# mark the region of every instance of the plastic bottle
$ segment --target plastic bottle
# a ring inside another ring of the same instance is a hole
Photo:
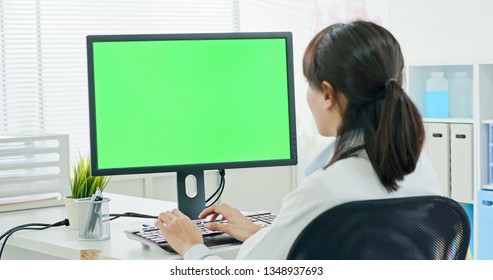
[[[450,81],[450,96],[449,101],[450,117],[457,118],[468,118],[472,117],[472,83],[471,79],[467,77],[467,72],[455,72],[453,77]]]
[[[448,80],[444,76],[444,72],[432,72],[430,78],[426,82],[425,112],[426,117],[433,118],[449,118],[449,87]]]

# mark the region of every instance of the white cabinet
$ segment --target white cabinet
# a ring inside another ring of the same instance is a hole
[[[425,150],[436,172],[441,185],[443,194],[460,202],[473,203],[474,199],[473,168],[473,124],[449,123],[440,123],[426,122],[425,127],[426,135]]]
[[[473,183],[473,143],[472,139],[473,129],[473,124],[450,124],[450,157],[451,179],[450,186],[451,184],[451,197],[457,201],[472,202],[474,198]]]
[[[451,191],[450,182],[451,184],[450,175],[450,126],[448,123],[425,123],[426,138],[425,145],[425,151],[434,167],[441,185],[443,195],[450,196]]]
[[[483,189],[493,190],[493,182],[488,178],[493,178],[493,168],[490,164],[489,152],[490,138],[489,124],[493,124],[493,63],[472,63],[470,64],[429,65],[415,65],[406,67],[406,90],[422,114],[425,123],[426,135],[425,150],[430,158],[437,172],[445,194],[464,204],[465,207],[473,205],[474,212],[469,216],[473,220],[472,239],[474,259],[485,254],[480,253],[488,250],[493,252],[493,242],[489,240],[478,240],[477,228],[489,222],[478,216],[478,193]],[[432,72],[445,72],[445,78],[451,81],[458,76],[466,76],[471,79],[469,88],[454,91],[453,89],[448,93],[456,96],[449,99],[449,112],[468,112],[467,115],[450,114],[448,118],[431,118],[426,116],[426,82]],[[468,106],[468,108],[463,108],[459,106]],[[458,93],[460,98],[456,99]],[[448,155],[445,150],[449,150]],[[489,238],[493,239],[493,235]]]

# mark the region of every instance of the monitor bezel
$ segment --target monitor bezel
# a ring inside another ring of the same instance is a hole
[[[90,146],[91,174],[95,176],[112,175],[125,175],[170,172],[215,170],[218,169],[228,169],[283,166],[296,165],[298,161],[297,150],[294,84],[293,57],[292,36],[291,32],[237,32],[233,33],[198,33],[176,34],[143,34],[121,35],[90,35],[86,36],[88,75]],[[96,117],[95,90],[94,76],[93,43],[100,42],[129,41],[183,40],[210,40],[233,39],[271,39],[285,39],[286,45],[287,78],[288,86],[288,106],[291,155],[289,159],[248,161],[234,162],[224,162],[193,164],[150,166],[140,166],[120,168],[100,168],[98,164]]]

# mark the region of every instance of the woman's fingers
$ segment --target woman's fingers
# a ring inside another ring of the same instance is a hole
[[[220,211],[220,206],[215,204],[205,209],[199,214],[199,218],[202,219],[203,219],[210,215],[214,215],[213,214],[217,216],[219,214],[218,211]]]
[[[166,229],[166,227],[161,219],[157,219],[159,220],[156,220],[154,224],[155,224],[156,228],[157,226],[163,233]]]
[[[228,224],[221,223],[215,222],[211,222],[209,223],[205,223],[204,226],[208,229],[214,231],[218,231],[227,232],[228,230],[227,231]]]
[[[171,211],[171,215],[172,214],[176,217],[182,217],[186,215],[184,214],[178,209],[174,209]]]
[[[173,220],[174,216],[170,211],[166,211],[159,214],[158,219],[160,221],[165,224],[168,224]]]
[[[159,220],[166,224],[168,224],[171,222],[175,221],[177,218],[185,216],[181,211],[177,209],[173,209],[172,211],[166,211],[159,214],[158,219]]]
[[[199,219],[203,219],[211,215],[211,221],[212,221],[216,220],[219,215],[223,215],[223,219],[228,219],[232,212],[233,208],[228,205],[228,204],[224,203],[220,205],[216,204],[215,204],[205,209],[199,214]]]
[[[193,245],[203,243],[201,231],[194,222],[193,222],[185,215],[181,211],[174,209],[175,210],[163,212],[158,215],[158,219],[154,224],[159,228],[170,245],[175,251],[182,255]]]
[[[155,223],[155,227],[156,225],[163,233],[167,231],[167,228],[169,224],[170,224],[172,220],[171,213],[168,211],[167,211],[159,214],[158,218]]]

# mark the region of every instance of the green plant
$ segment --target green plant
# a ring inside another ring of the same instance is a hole
[[[72,169],[73,177],[70,183],[71,193],[70,197],[75,199],[80,198],[91,197],[96,191],[99,186],[101,192],[103,191],[109,181],[111,177],[105,176],[92,176],[90,172],[91,172],[90,157],[82,158],[84,157],[79,157],[78,161],[74,162]]]

